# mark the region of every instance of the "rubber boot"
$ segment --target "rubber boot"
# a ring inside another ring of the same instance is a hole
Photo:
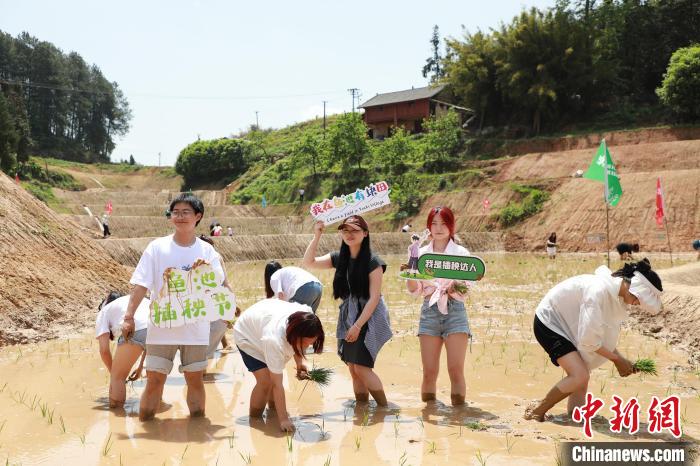
[[[545,419],[545,414],[558,403],[571,394],[567,393],[562,393],[555,385],[548,393],[545,398],[538,403],[531,403],[526,409],[524,416],[525,420],[536,420],[542,423]]]
[[[388,402],[387,401],[386,396],[383,390],[370,390],[370,392],[372,396],[375,400],[379,406],[383,406],[384,407],[388,406]]]
[[[465,395],[455,394],[451,394],[451,400],[452,406],[461,406],[465,404]]]
[[[422,392],[421,394],[421,398],[423,402],[435,401],[436,399],[436,394],[434,393],[426,392]]]

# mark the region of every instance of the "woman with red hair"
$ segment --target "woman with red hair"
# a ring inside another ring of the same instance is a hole
[[[468,340],[471,334],[464,302],[466,294],[454,287],[465,282],[454,280],[437,278],[430,281],[407,280],[407,290],[416,296],[422,296],[424,300],[421,309],[418,333],[420,344],[423,373],[421,392],[422,401],[427,402],[436,400],[436,383],[439,370],[440,357],[443,344],[446,350],[448,371],[451,383],[451,401],[453,406],[463,405],[465,401],[466,387],[464,368]],[[427,220],[427,227],[430,232],[430,243],[420,249],[420,254],[432,253],[467,256],[471,253],[465,248],[455,243],[455,220],[453,212],[448,207],[436,207],[431,210]]]

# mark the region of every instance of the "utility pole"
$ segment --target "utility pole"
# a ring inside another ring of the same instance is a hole
[[[350,92],[352,96],[352,111],[354,114],[355,110],[355,98],[358,93],[359,89],[357,88],[351,88],[347,91]]]
[[[161,152],[159,152],[158,155],[158,167],[162,166],[161,165]]]
[[[325,140],[326,124],[326,105],[327,101],[324,100],[323,103],[323,136]]]
[[[258,116],[259,112],[257,111],[255,111],[256,119],[256,130],[259,130],[260,129],[259,124]]]

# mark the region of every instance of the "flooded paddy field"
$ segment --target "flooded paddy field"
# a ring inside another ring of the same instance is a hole
[[[585,439],[580,425],[567,419],[564,401],[554,408],[550,422],[538,423],[521,419],[525,406],[533,399],[543,396],[564,372],[552,365],[532,334],[532,320],[537,303],[550,287],[569,276],[591,272],[605,261],[603,255],[559,255],[555,261],[531,254],[483,253],[487,268],[486,277],[473,288],[467,307],[473,338],[466,357],[467,407],[450,407],[450,388],[444,353],[438,383],[438,402],[428,406],[420,400],[421,364],[417,330],[420,302],[405,291],[405,283],[396,276],[403,257],[390,256],[382,290],[391,314],[394,337],[380,352],[375,370],[384,382],[390,408],[355,408],[350,376],[335,353],[335,327],[338,306],[332,299],[332,272],[318,274],[326,289],[319,312],[327,334],[324,354],[309,356],[309,363],[336,369],[330,385],[322,390],[294,379],[292,362],[286,374],[287,405],[297,430],[292,437],[280,433],[274,413],[262,420],[248,419],[248,399],[255,380],[245,369],[238,353],[219,350],[207,369],[206,419],[188,419],[183,376],[175,370],[168,378],[157,420],[146,423],[138,421],[138,404],[145,380],[128,385],[125,410],[111,411],[107,408],[108,373],[101,362],[91,328],[83,334],[41,343],[0,349],[0,462],[7,464],[203,464],[318,465],[519,464],[558,464],[559,441]],[[684,440],[697,444],[700,437],[700,370],[688,364],[688,355],[668,343],[625,328],[618,349],[629,358],[650,357],[658,363],[659,375],[619,377],[611,362],[592,372],[589,390],[607,403],[600,414],[610,419],[613,394],[626,400],[636,395],[642,408],[640,431],[635,435],[611,434],[607,421],[599,417],[594,423],[594,441],[671,439],[669,434],[650,436],[646,431],[646,410],[653,395],[662,398],[674,393],[680,397]],[[264,296],[262,262],[227,263],[228,275],[243,309]],[[667,256],[651,255],[655,268],[669,266]]]

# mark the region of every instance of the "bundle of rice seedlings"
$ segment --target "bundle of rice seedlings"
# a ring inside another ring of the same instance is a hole
[[[468,289],[467,285],[463,283],[458,282],[454,282],[452,286],[455,291],[462,294],[467,293]]]
[[[643,358],[636,361],[633,366],[637,371],[644,374],[657,375],[657,370],[655,361],[647,358]]]
[[[309,382],[314,382],[320,389],[330,384],[330,380],[332,375],[334,371],[332,368],[327,368],[317,367],[313,366],[306,374],[307,375],[303,378],[307,381],[302,390],[300,394],[299,399],[300,399],[304,392]]]

